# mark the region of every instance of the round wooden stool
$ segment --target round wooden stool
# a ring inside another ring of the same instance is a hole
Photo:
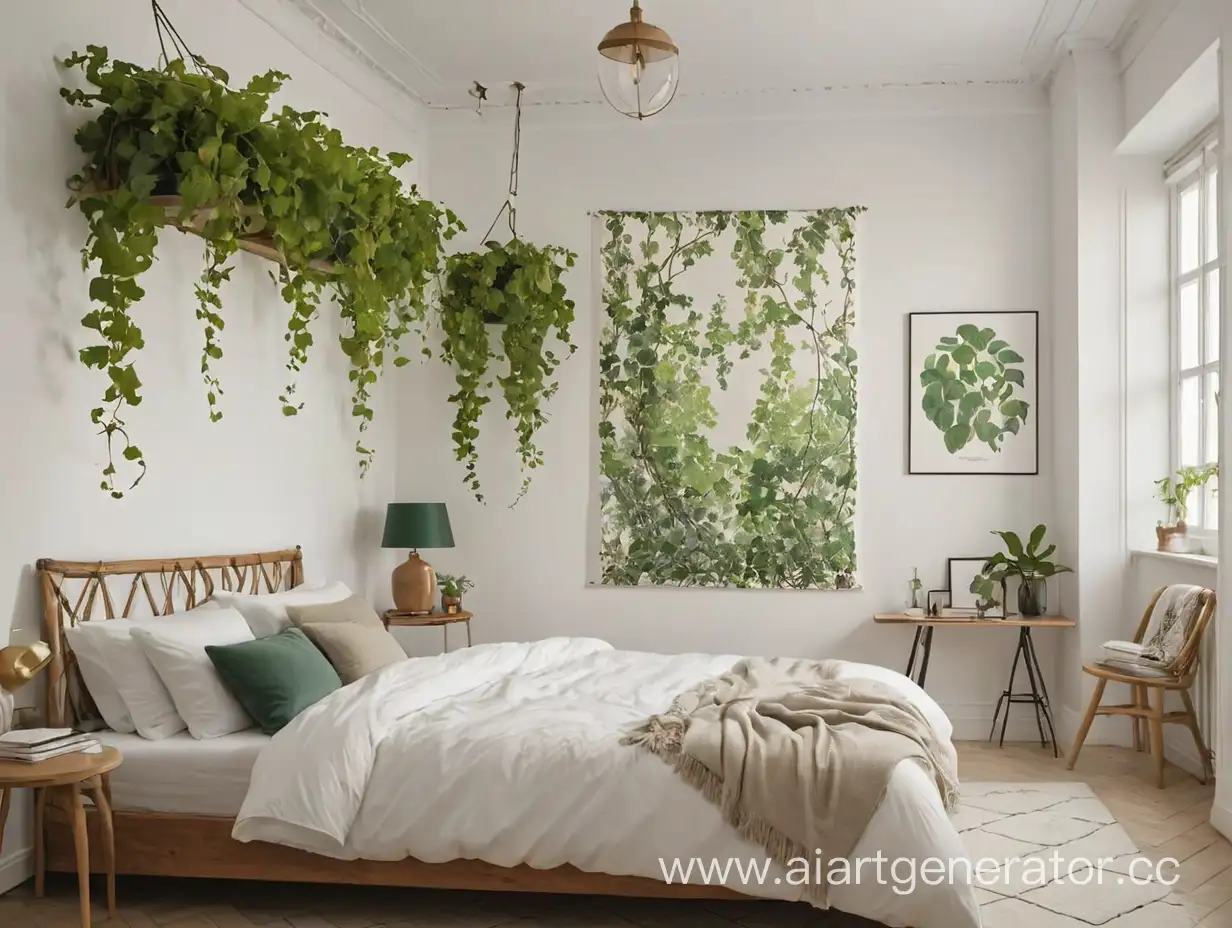
[[[49,793],[64,801],[64,809],[71,817],[78,874],[82,928],[90,928],[90,874],[88,836],[82,790],[91,791],[98,814],[107,874],[108,916],[116,915],[114,839],[108,774],[123,762],[121,751],[105,746],[100,754],[73,753],[34,763],[0,760],[0,847],[13,789],[28,788],[35,790],[36,819],[35,824],[35,890],[38,897],[44,896],[45,853],[44,842],[44,818]]]

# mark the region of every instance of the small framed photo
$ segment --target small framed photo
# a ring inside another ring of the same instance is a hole
[[[948,559],[948,581],[950,589],[950,605],[952,609],[976,613],[978,596],[970,591],[971,582],[983,572],[983,568],[989,556],[979,557],[953,558]],[[1004,604],[999,604],[996,608],[989,610],[988,615],[1000,615]]]
[[[950,598],[950,590],[928,590],[926,600],[927,614],[930,616],[938,616],[945,610],[949,608]]]

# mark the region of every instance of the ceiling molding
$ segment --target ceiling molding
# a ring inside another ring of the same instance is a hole
[[[1046,0],[1037,24],[1023,54],[1023,63],[1030,73],[1046,87],[1050,84],[1059,66],[1070,53],[1079,49],[1103,50],[1113,48],[1134,14],[1135,0]]]
[[[643,125],[620,115],[604,101],[590,100],[573,104],[535,104],[532,98],[524,100],[524,125],[528,130],[588,127],[645,132],[687,123],[735,121],[805,121],[823,119],[905,118],[943,116],[968,117],[1033,115],[1047,113],[1047,99],[1041,86],[1033,82],[965,83],[904,84],[806,90],[793,92],[769,91],[761,93],[679,95],[668,109]],[[485,106],[478,115],[473,103],[468,107],[441,107],[428,109],[428,126],[435,131],[509,131],[512,116],[507,106]]]
[[[1127,27],[1123,34],[1119,36],[1116,46],[1119,52],[1122,73],[1127,70],[1179,5],[1180,0],[1139,0],[1127,21]]]
[[[423,104],[428,102],[422,90],[424,85],[439,86],[441,79],[400,44],[396,43],[365,11],[360,0],[281,0],[308,20],[331,41],[383,80],[391,84],[400,92]],[[370,49],[373,45],[388,53],[379,59]]]
[[[870,84],[750,88],[732,91],[679,92],[672,105],[675,110],[683,103],[705,107],[723,101],[745,102],[749,106],[790,106],[791,101],[805,101],[827,97],[890,91],[926,90],[936,92],[1006,88],[1036,88],[1035,82],[1023,80],[980,81],[976,80],[939,81],[889,82]],[[522,102],[523,108],[598,106],[609,107],[597,86],[540,88],[530,85],[525,90]],[[428,109],[434,111],[478,111],[475,100],[464,93],[457,93],[450,99],[427,104]],[[516,97],[512,92],[506,92],[502,84],[487,85],[490,93],[481,110],[513,107]]]
[[[425,108],[413,91],[395,78],[369,63],[365,56],[344,43],[333,38],[326,26],[301,7],[300,0],[239,0],[240,5],[257,19],[264,23],[307,58],[399,123],[417,132],[422,126],[421,115]]]
[[[1022,62],[1029,72],[1038,77],[1043,77],[1050,68],[1060,39],[1070,28],[1079,7],[1085,0],[1045,0],[1038,19],[1023,51]]]

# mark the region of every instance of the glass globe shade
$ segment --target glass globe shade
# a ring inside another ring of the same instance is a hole
[[[598,68],[598,76],[601,89],[608,103],[624,115],[639,119],[652,116],[663,110],[672,100],[676,92],[679,78],[679,56],[672,55],[658,60],[646,61],[641,57],[625,62],[601,56]]]
[[[679,51],[669,35],[663,30],[644,21],[638,1],[634,0],[629,21],[610,29],[598,46],[600,57],[598,72],[600,87],[608,103],[624,115],[640,120],[656,114],[670,104],[677,91],[679,76]]]

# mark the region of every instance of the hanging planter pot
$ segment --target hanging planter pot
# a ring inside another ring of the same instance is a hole
[[[578,255],[562,247],[534,245],[517,237],[515,200],[517,195],[520,142],[522,85],[516,83],[517,98],[509,194],[488,230],[481,250],[453,255],[446,259],[446,272],[439,299],[440,320],[445,333],[441,357],[453,368],[457,390],[450,398],[455,406],[453,433],[456,457],[466,465],[464,479],[478,501],[484,501],[477,472],[479,425],[484,407],[492,400],[487,391],[497,382],[507,407],[506,417],[514,422],[523,477],[516,503],[530,486],[531,472],[544,462],[534,438],[546,419],[541,405],[555,394],[559,384],[551,378],[562,359],[549,345],[552,335],[565,346],[568,357],[576,350],[568,331],[574,319],[574,303],[568,297],[561,276],[574,265]],[[488,238],[502,217],[507,217],[510,239],[503,243]],[[492,324],[501,326],[499,344],[488,328]],[[499,365],[504,372],[491,376],[492,365]]]
[[[499,251],[505,255],[505,260],[497,270],[490,289],[504,294],[510,285],[516,272],[523,267],[514,257],[503,251],[500,244],[494,241],[487,241],[484,246],[490,250]],[[486,325],[505,325],[505,319],[502,313],[491,310],[485,310],[484,321]]]

